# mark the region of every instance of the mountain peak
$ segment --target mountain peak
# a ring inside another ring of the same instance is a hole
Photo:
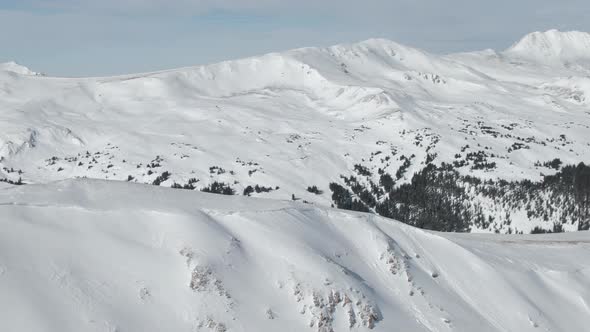
[[[508,54],[526,58],[530,58],[540,60],[544,59],[557,60],[571,60],[583,58],[590,58],[590,33],[578,31],[568,31],[566,32],[554,29],[543,32],[534,32],[525,36],[518,42],[504,52]]]
[[[418,53],[423,53],[425,52],[415,48],[401,44],[391,40],[383,38],[372,38],[364,40],[350,43],[341,43],[326,47],[308,47],[287,51],[287,53],[295,53],[321,51],[319,52],[328,51],[331,53],[339,55],[351,53],[351,52],[357,55],[364,53],[366,54],[371,53],[383,53],[391,55],[392,52],[403,51]]]
[[[408,46],[389,39],[383,38],[371,38],[365,40],[350,44],[341,44],[332,46],[332,48],[347,48],[354,49],[377,50],[403,50],[423,53],[425,52],[414,47]]]
[[[37,74],[28,68],[17,63],[13,61],[10,62],[2,63],[0,63],[0,71],[18,73],[16,74],[25,75],[35,75]]]

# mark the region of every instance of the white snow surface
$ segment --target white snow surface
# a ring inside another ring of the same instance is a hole
[[[423,167],[428,154],[437,154],[435,163],[450,162],[470,152],[486,151],[498,168],[483,171],[463,167],[460,172],[482,178],[537,179],[556,171],[534,164],[559,158],[566,164],[590,161],[590,34],[552,30],[530,34],[507,50],[437,55],[381,39],[324,48],[306,48],[210,65],[117,77],[77,78],[46,77],[13,62],[0,65],[0,179],[23,180],[29,185],[16,187],[0,181],[0,331],[217,331],[585,331],[590,317],[590,232],[540,235],[445,234],[420,230],[380,216],[331,209],[328,182],[342,182],[340,175],[353,175],[355,163],[368,167],[378,183],[378,168],[394,174],[403,162],[398,157],[415,155],[402,183]],[[166,188],[195,178],[197,190],[216,180],[230,184],[240,193],[247,185],[259,185],[275,189],[248,197],[216,195]],[[159,186],[146,185],[167,170],[172,176]],[[531,230],[528,218],[514,221],[521,230]],[[324,193],[316,196],[305,189],[316,184]],[[290,201],[292,194],[303,200]]]
[[[215,181],[229,183],[240,195],[247,186],[258,185],[276,190],[252,194],[267,198],[288,199],[292,196],[324,206],[332,204],[328,185],[354,173],[354,165],[361,164],[372,172],[372,182],[379,183],[379,169],[394,175],[403,163],[399,156],[411,157],[411,165],[398,184],[410,181],[413,174],[423,168],[428,154],[436,155],[435,163],[450,163],[471,153],[484,151],[496,165],[496,169],[476,170],[464,165],[459,171],[482,179],[537,180],[556,171],[539,165],[558,157],[566,165],[590,161],[590,38],[588,33],[551,31],[531,33],[505,52],[487,51],[445,55],[436,55],[387,40],[377,39],[325,48],[306,48],[215,64],[159,72],[101,78],[63,78],[42,76],[16,63],[0,64],[0,178],[36,183],[83,177],[150,183],[167,170],[172,176],[160,185],[184,184],[193,179],[198,190]],[[522,231],[530,231],[537,223],[524,218],[514,224]],[[306,187],[316,185],[324,193],[319,195],[308,192]]]
[[[183,184],[194,177],[201,188],[215,180],[232,184],[239,193],[250,184],[281,189],[259,195],[270,198],[287,199],[293,195],[323,205],[330,204],[328,184],[352,173],[354,164],[363,164],[373,171],[377,183],[379,167],[393,175],[403,162],[399,157],[415,155],[410,168],[400,183],[410,180],[412,174],[423,167],[428,153],[437,155],[436,163],[452,162],[457,154],[481,151],[495,155],[488,160],[498,165],[494,170],[475,170],[465,167],[460,171],[482,178],[527,179],[536,180],[555,171],[534,166],[536,161],[545,162],[559,157],[566,165],[590,160],[590,65],[587,61],[589,33],[549,31],[530,35],[505,52],[486,51],[446,55],[437,55],[381,39],[324,48],[306,48],[215,64],[152,73],[98,78],[62,78],[42,76],[14,63],[0,65],[0,177],[15,180],[21,177],[26,183],[42,183],[76,177],[122,180],[150,183],[165,170],[173,176],[161,185]],[[324,191],[324,195],[313,195],[305,190],[314,184]],[[161,168],[147,168],[155,159]],[[521,149],[510,148],[516,143],[523,145]],[[216,165],[225,171],[209,170]]]
[[[526,36],[520,41],[507,50],[506,53],[532,58],[541,59],[546,58],[564,60],[577,60],[581,59],[590,60],[590,34],[585,32],[575,31],[563,32],[556,30],[551,30],[544,32],[535,32]]]
[[[590,232],[533,236],[457,234],[444,234],[424,231],[378,216],[331,209],[297,202],[217,195],[114,181],[79,179],[47,184],[0,187],[0,331],[13,331],[323,331],[585,331],[590,317]]]
[[[0,63],[0,72],[12,73],[20,75],[37,75],[39,74],[32,71],[26,67],[18,64],[15,62],[8,62],[6,63]]]

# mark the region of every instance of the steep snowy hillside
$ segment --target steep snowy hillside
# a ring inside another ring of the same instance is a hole
[[[323,331],[586,331],[590,309],[590,232],[529,236],[520,236],[430,233],[374,215],[343,211],[294,202],[215,195],[135,184],[94,180],[69,180],[47,185],[34,185],[0,188],[0,331]]]
[[[577,204],[583,195],[572,196],[584,168],[562,175],[565,166],[590,161],[589,64],[586,60],[588,33],[548,31],[529,35],[506,52],[487,51],[440,56],[381,39],[327,48],[307,48],[205,66],[117,77],[71,79],[40,76],[15,64],[0,65],[0,177],[12,182],[39,183],[79,177],[129,181],[279,199],[300,199],[320,205],[368,210],[425,228],[454,231],[529,232],[535,228],[559,231],[585,229],[589,222],[588,205]],[[424,169],[430,179],[451,178],[435,188],[422,188],[427,193],[450,192],[452,197],[435,197],[425,202],[408,201],[404,186],[419,180],[415,175]],[[557,175],[556,185],[546,186],[546,176]],[[499,195],[489,187],[503,186]],[[518,181],[533,180],[534,188]],[[424,211],[436,211],[436,215],[424,215]],[[429,164],[440,168],[425,169]],[[432,208],[432,202],[443,202]]]

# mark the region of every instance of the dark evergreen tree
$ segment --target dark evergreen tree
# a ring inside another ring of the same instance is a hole
[[[323,194],[323,191],[319,189],[318,188],[318,187],[314,185],[315,186],[308,186],[307,191],[314,194],[319,195]]]
[[[230,187],[230,185],[220,182],[214,181],[216,182],[211,183],[208,187],[202,188],[201,191],[204,192],[219,194],[228,195],[232,195],[236,194],[234,189]]]

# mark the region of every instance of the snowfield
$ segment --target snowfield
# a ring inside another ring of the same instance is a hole
[[[7,331],[436,331],[585,331],[590,313],[590,232],[584,232],[534,236],[454,234],[427,232],[378,216],[325,208],[297,202],[216,195],[130,183],[79,179],[48,184],[2,187],[0,195],[0,330]]]

